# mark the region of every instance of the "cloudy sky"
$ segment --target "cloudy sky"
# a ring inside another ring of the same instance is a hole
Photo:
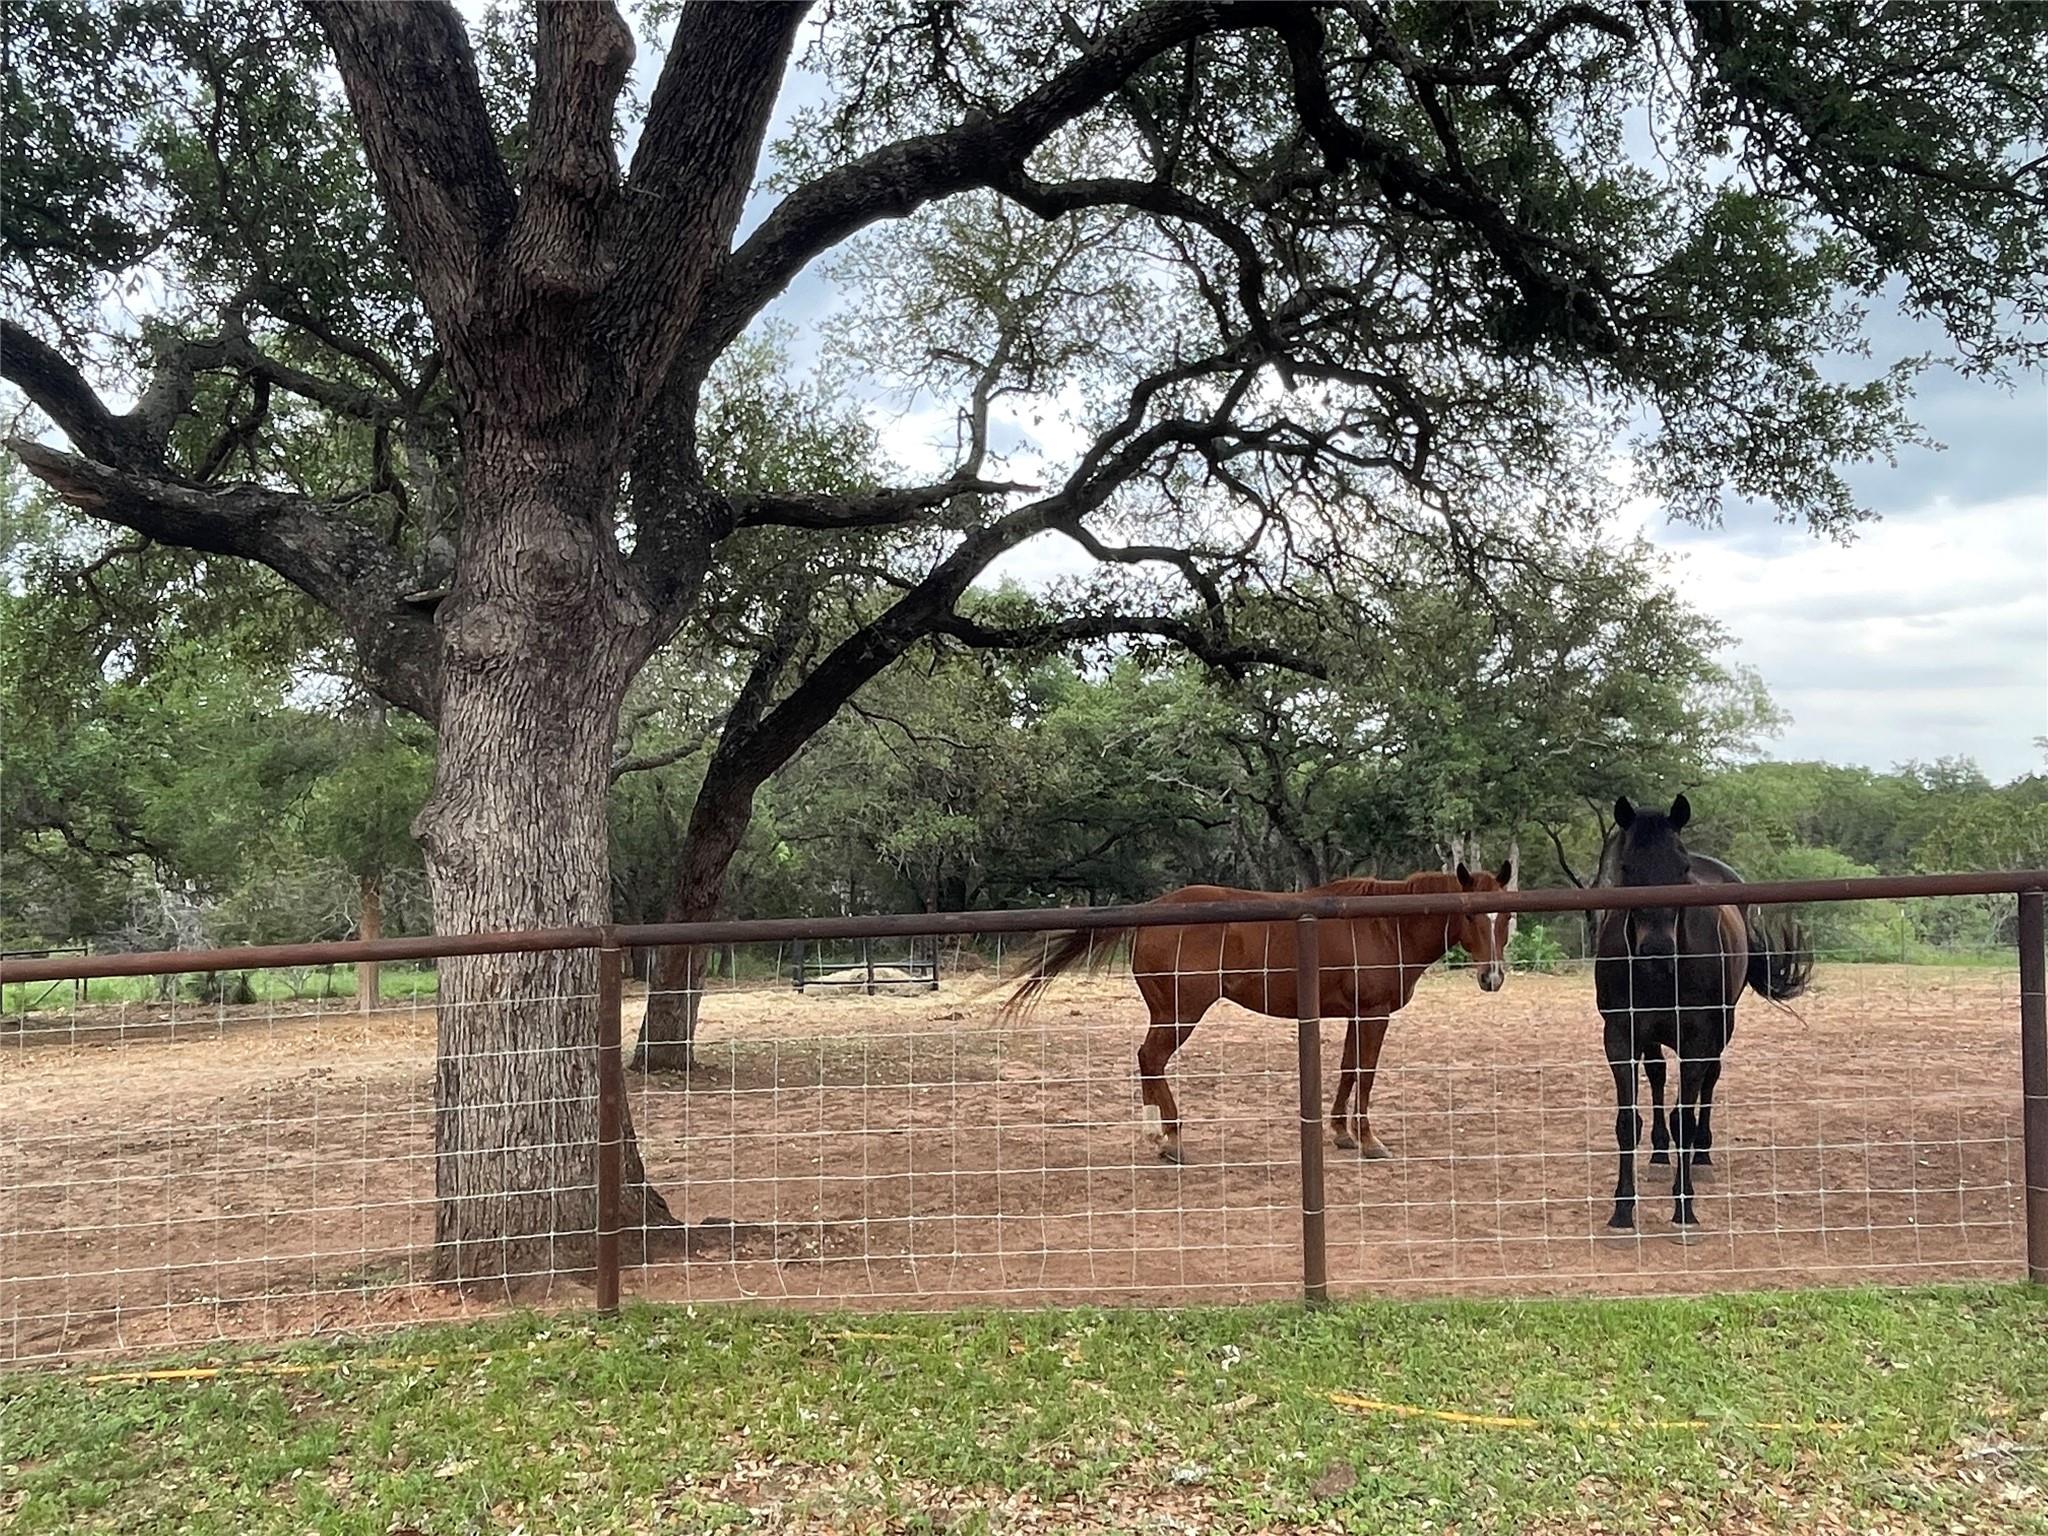
[[[1910,759],[1965,754],[1999,780],[2043,768],[2044,756],[2034,739],[2048,734],[2048,382],[2036,375],[2009,390],[1938,366],[1921,375],[1912,415],[1939,447],[1905,449],[1896,463],[1853,466],[1848,476],[1860,499],[1880,516],[1845,546],[1775,521],[1769,508],[1731,507],[1719,529],[1670,526],[1652,506],[1636,509],[1642,526],[1676,561],[1682,590],[1735,635],[1734,656],[1760,670],[1774,698],[1793,718],[1770,754],[1886,767]],[[1940,330],[1874,307],[1869,328],[1876,358],[1948,352]]]
[[[1844,547],[1751,511],[1731,513],[1721,530],[1672,529],[1648,514],[1653,538],[1678,557],[1682,589],[1737,636],[1734,655],[1760,670],[1774,698],[1793,717],[1770,754],[1886,767],[1908,759],[1967,754],[1998,780],[2045,766],[2034,738],[2048,735],[2048,393],[2037,378],[2015,393],[1934,373],[1921,388],[1919,418],[1947,448],[1904,453],[1897,467],[1869,466],[1853,475],[1858,494],[1882,517]]]

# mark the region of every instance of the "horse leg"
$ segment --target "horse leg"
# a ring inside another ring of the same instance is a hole
[[[1644,1074],[1648,1082],[1652,1104],[1650,1164],[1657,1165],[1668,1164],[1671,1140],[1667,1124],[1665,1109],[1666,1065],[1661,1047],[1654,1044],[1642,1056]]]
[[[1353,1018],[1347,1025],[1339,1076],[1330,1117],[1336,1148],[1348,1150],[1354,1149],[1359,1145],[1352,1132],[1345,1110],[1357,1076],[1360,1039],[1360,1022]]]
[[[1682,1015],[1677,1035],[1679,1050],[1678,1092],[1675,1107],[1674,1208],[1673,1225],[1685,1230],[1698,1224],[1694,1203],[1693,1167],[1698,1147],[1701,1088],[1711,1056],[1707,1056],[1707,1029],[1696,1015]]]
[[[1711,1126],[1712,1096],[1720,1071],[1719,1059],[1712,1059],[1702,1064],[1700,1104],[1695,1120],[1694,1152],[1693,1159],[1695,1169],[1713,1167],[1711,1152],[1713,1141]]]
[[[1635,1224],[1636,1187],[1634,1155],[1640,1131],[1636,1081],[1638,1055],[1631,1022],[1607,1018],[1602,1041],[1615,1085],[1617,1107],[1615,1133],[1619,1156],[1613,1211],[1606,1225],[1613,1230],[1634,1230]]]
[[[1722,1055],[1733,1028],[1733,1011],[1731,1007],[1722,1022],[1717,1047],[1705,1065],[1702,1084],[1701,1103],[1698,1119],[1695,1164],[1700,1167],[1712,1166],[1711,1151],[1714,1141],[1711,1124],[1714,1094],[1722,1068]]]
[[[1359,1020],[1361,1047],[1359,1058],[1356,1115],[1357,1137],[1364,1157],[1373,1160],[1389,1159],[1392,1153],[1371,1131],[1369,1117],[1369,1104],[1375,1080],[1377,1066],[1391,1020],[1386,1017]]]
[[[1184,1160],[1181,1144],[1181,1123],[1176,1102],[1164,1073],[1172,1056],[1193,1031],[1193,1024],[1154,1025],[1147,1032],[1137,1052],[1142,1098],[1145,1105],[1157,1111],[1161,1126],[1159,1154],[1163,1160],[1177,1164]]]

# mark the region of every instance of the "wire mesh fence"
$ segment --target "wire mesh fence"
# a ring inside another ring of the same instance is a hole
[[[1295,1294],[1303,1283],[1296,1035],[1291,1025],[1221,1003],[1193,1029],[1167,1070],[1185,1122],[1181,1164],[1165,1163],[1140,1097],[1136,1051],[1149,1021],[1123,956],[1057,988],[1026,1025],[995,1023],[989,987],[949,981],[935,997],[790,999],[769,988],[707,986],[694,1074],[637,1076],[628,1085],[642,1153],[689,1235],[665,1252],[658,1242],[628,1288],[647,1295],[947,1306],[973,1300],[1047,1301],[1246,1298]],[[1644,1209],[1633,1236],[1607,1231],[1616,1167],[1614,1092],[1585,961],[1481,994],[1468,969],[1431,974],[1389,1027],[1372,1094],[1370,1133],[1391,1155],[1326,1151],[1329,1271],[1335,1291],[1514,1294],[1619,1293],[2018,1275],[2024,1267],[2017,967],[1825,965],[1795,1013],[1744,1002],[1715,1097],[1712,1173],[1701,1173],[1697,1239],[1673,1241],[1669,1164],[1639,1149]],[[1339,1080],[1344,1023],[1322,1026],[1323,1114]]]
[[[1,1038],[6,1086],[0,1093],[0,1348],[17,1361],[88,1351],[133,1351],[187,1340],[309,1332],[369,1319],[380,1295],[421,1281],[433,1238],[432,1134],[435,1021],[432,998],[401,1000],[367,1016],[344,1004],[160,1000],[141,988],[133,998],[14,1015]]]
[[[1316,1204],[1334,1294],[1619,1294],[2019,1276],[2027,1273],[2027,1117],[2022,1088],[2022,977],[2012,953],[1962,949],[1911,966],[1821,957],[1811,990],[1785,1010],[1745,997],[1713,1097],[1711,1167],[1697,1170],[1697,1233],[1673,1227],[1670,1163],[1656,1162],[1647,1125],[1636,1159],[1642,1201],[1633,1233],[1607,1229],[1617,1165],[1615,1090],[1587,961],[1551,959],[1484,993],[1469,966],[1432,968],[1386,1032],[1365,1125],[1328,1123],[1343,1070],[1346,1020],[1321,1024],[1314,1142],[1323,1195],[1306,1198],[1297,1025],[1219,1002],[1186,1035],[1164,1069],[1180,1114],[1180,1162],[1164,1161],[1137,1054],[1152,1021],[1123,950],[1058,981],[1028,1016],[1003,1014],[1001,997],[1044,958],[1047,940],[942,946],[937,989],[796,989],[789,944],[737,945],[685,997],[626,982],[620,1015],[625,1059],[650,1008],[695,1016],[693,1070],[621,1074],[634,1151],[674,1220],[626,1223],[623,1291],[650,1299],[873,1307],[1222,1300],[1299,1295],[1304,1282],[1304,1206]],[[245,997],[59,995],[5,1019],[0,1046],[0,1360],[17,1363],[430,1321],[503,1304],[508,1288],[436,1284],[437,997],[423,984],[365,1014],[349,999],[294,998],[259,971]],[[535,1236],[513,1295],[588,1305],[602,1204],[571,1199],[606,1166],[596,1139],[555,1162],[572,1184],[560,1208],[590,1213]],[[537,1001],[598,1016],[601,987]]]

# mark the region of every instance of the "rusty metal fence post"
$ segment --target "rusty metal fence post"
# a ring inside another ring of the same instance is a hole
[[[2029,1280],[2037,1284],[2048,1284],[2048,975],[2048,958],[2044,958],[2044,892],[2033,889],[2020,894],[2018,932],[2020,975],[2022,1096],[2022,1120],[2027,1266]]]
[[[1317,919],[1305,916],[1296,921],[1296,973],[1304,1299],[1313,1306],[1328,1301],[1326,1245],[1326,1206],[1321,1111],[1320,963]]]
[[[596,1305],[601,1313],[617,1313],[620,1296],[620,1238],[623,1173],[623,1128],[624,1094],[622,1047],[623,951],[609,944],[598,951],[598,1047],[595,1266]]]

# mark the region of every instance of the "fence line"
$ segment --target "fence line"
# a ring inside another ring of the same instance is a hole
[[[78,959],[0,960],[0,983],[319,966],[363,961],[414,960],[588,949],[785,943],[801,940],[964,936],[1241,923],[1307,918],[1595,912],[1670,907],[1761,906],[1963,896],[2015,896],[2048,890],[2048,869],[1660,887],[1508,890],[1344,897],[1292,894],[1203,903],[892,914],[811,918],[725,919],[673,924],[598,925],[474,934],[100,955]]]
[[[595,1008],[595,1038],[550,1049],[595,1053],[595,1136],[576,1135],[581,1230],[532,1234],[585,1243],[576,1261],[533,1273],[594,1275],[598,1308],[617,1307],[624,1268],[693,1285],[715,1265],[769,1277],[768,1295],[842,1299],[821,1277],[865,1274],[868,1301],[1034,1291],[1012,1274],[1020,1258],[1067,1277],[1129,1262],[1130,1279],[1102,1281],[1118,1291],[1159,1295],[1274,1288],[1299,1218],[1299,1292],[1312,1302],[1329,1296],[1332,1247],[1375,1245],[1408,1265],[1408,1283],[1468,1273],[1473,1243],[1499,1249],[1498,1282],[1539,1285],[1578,1209],[1577,1160],[1590,1204],[1613,1147],[1589,1133],[1613,1104],[1566,1076],[1605,1063],[1515,1041],[1381,1070],[1424,1087],[1392,1113],[1448,1127],[1448,1142],[1404,1148],[1397,1182],[1326,1168],[1324,1037],[1312,982],[1336,945],[1329,919],[1970,895],[2018,896],[2018,1040],[1960,1026],[2013,1016],[2010,968],[1991,987],[1954,972],[1946,1020],[1914,998],[1894,1009],[1880,1047],[1846,1027],[1803,1046],[1787,1024],[1734,1103],[1749,1117],[1748,1181],[1714,1194],[1729,1217],[1726,1263],[1684,1268],[1709,1282],[1858,1270],[1882,1277],[2012,1264],[2048,1284],[2048,987],[2043,978],[2043,872],[1733,886],[1257,900],[1200,905],[665,925],[9,962],[5,982],[593,948],[597,990],[562,999]],[[1130,1119],[1097,1101],[1129,1072],[1107,1073],[1089,1041],[1105,1022],[1047,1023],[1017,1035],[937,1011],[910,1025],[883,1000],[835,1000],[844,1029],[789,1034],[785,1012],[763,1013],[769,1033],[735,1040],[726,1083],[641,1081],[633,1117],[650,1179],[715,1212],[723,1188],[731,1231],[703,1257],[694,1246],[722,1217],[684,1224],[679,1260],[623,1256],[626,1113],[624,951],[630,944],[776,943],[794,937],[872,937],[1268,922],[1292,919],[1297,1049],[1240,1027],[1204,1024],[1227,1064],[1175,1071],[1238,1084],[1239,1098],[1200,1109],[1219,1159],[1185,1172],[1118,1160],[1110,1145]],[[42,1123],[24,1098],[12,1178],[0,1172],[0,1251],[15,1241],[0,1291],[62,1284],[63,1329],[134,1275],[162,1276],[163,1310],[210,1307],[220,1329],[238,1305],[320,1301],[362,1284],[319,1267],[358,1254],[364,1273],[432,1223],[430,1106],[391,1100],[373,1076],[323,1091],[313,1070],[306,1088],[263,1088],[255,1121],[226,1097],[192,1112],[137,1094],[145,1113],[118,1122],[136,1150]],[[432,1082],[432,1068],[380,1057],[353,1062],[410,1071],[409,1100]],[[16,1310],[16,1345],[57,1313]],[[1860,1262],[1826,1258],[1845,1233],[1868,1247]],[[201,1021],[259,1018],[220,1003],[195,1010]],[[165,1039],[191,1040],[176,1003]],[[1297,1119],[1298,1151],[1279,1139],[1284,1119]],[[435,1002],[413,999],[413,1018],[430,1022]],[[1895,997],[1871,979],[1862,998]],[[158,1039],[153,1018],[132,1039]]]

